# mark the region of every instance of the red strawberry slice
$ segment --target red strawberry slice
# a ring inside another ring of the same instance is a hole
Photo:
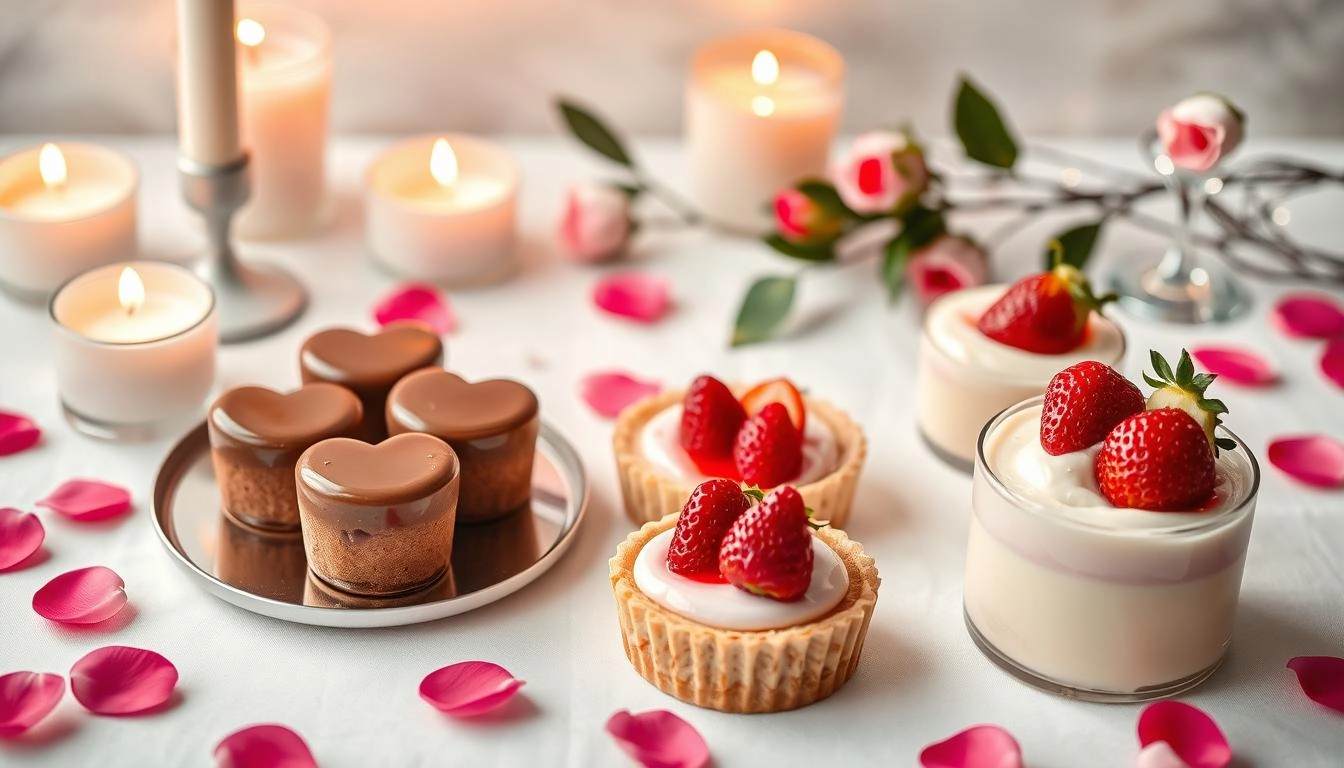
[[[1138,387],[1108,365],[1095,361],[1085,361],[1069,367],[1055,375],[1046,388],[1040,426],[1040,438],[1043,449],[1050,455],[1060,455],[1085,449],[1103,440],[1115,426],[1127,417],[1144,410],[1145,401]]]
[[[680,445],[703,472],[709,476],[722,475],[723,468],[732,468],[731,456],[737,434],[747,417],[742,405],[724,383],[711,376],[703,375],[693,381],[683,401],[683,410],[679,430]]]
[[[738,433],[733,452],[733,460],[742,481],[749,485],[771,488],[791,480],[801,472],[803,453],[803,436],[795,426],[786,407],[782,403],[772,402],[747,420]]]
[[[977,327],[986,336],[1006,345],[1040,354],[1062,354],[1075,349],[1084,342],[1089,314],[1116,298],[1113,294],[1100,298],[1095,297],[1087,280],[1078,269],[1070,265],[1060,264],[1048,272],[1030,276],[1015,283],[978,320]]]
[[[1123,420],[1107,435],[1096,458],[1095,473],[1101,491],[1114,506],[1157,511],[1194,511],[1206,504],[1213,494],[1216,484],[1216,472],[1213,452],[1203,428],[1186,412],[1176,407],[1142,411]]]
[[[803,497],[792,487],[784,486],[769,492],[760,503],[749,509],[736,520],[723,538],[718,557],[718,569],[728,582],[745,591],[783,601],[791,601],[802,597],[810,585],[813,568],[812,536]]]
[[[800,433],[805,432],[806,410],[802,395],[792,382],[784,377],[763,382],[755,386],[742,396],[741,402],[748,416],[754,415],[771,402],[778,402],[786,407],[795,426]]]
[[[711,479],[697,486],[682,509],[674,531],[667,558],[667,568],[674,573],[701,581],[723,582],[718,566],[719,549],[725,535],[734,522],[748,509],[751,500],[736,482],[724,479]]]

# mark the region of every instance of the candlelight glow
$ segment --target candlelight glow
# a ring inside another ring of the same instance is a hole
[[[432,176],[439,185],[446,188],[452,187],[458,179],[458,164],[457,159],[451,147],[445,139],[440,138],[435,142],[430,159],[430,171]]]
[[[753,81],[760,85],[767,86],[773,85],[778,81],[780,69],[777,57],[768,50],[760,50],[752,60],[751,71]]]
[[[264,40],[266,35],[264,27],[256,20],[249,18],[244,18],[237,23],[236,32],[237,39],[244,45],[250,47],[255,47],[260,45]]]
[[[145,292],[143,283],[137,272],[132,267],[126,267],[121,273],[118,284],[118,296],[120,304],[126,311],[128,315],[133,315],[144,304]]]
[[[39,153],[39,172],[45,186],[49,189],[59,189],[67,183],[67,165],[63,154],[56,145],[48,143],[43,145]]]

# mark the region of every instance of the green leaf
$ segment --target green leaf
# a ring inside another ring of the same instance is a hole
[[[888,293],[888,300],[893,303],[897,301],[903,289],[905,274],[905,270],[911,251],[908,238],[898,236],[889,241],[885,248],[882,269],[882,279]]]
[[[778,234],[771,234],[763,238],[764,242],[776,251],[791,258],[809,262],[827,262],[834,261],[835,255],[833,248],[834,241],[815,244],[802,244],[789,241]]]
[[[1155,378],[1144,371],[1142,375],[1143,380],[1150,386],[1154,387],[1156,389],[1161,389],[1167,386],[1168,382]]]
[[[617,183],[611,182],[609,185],[625,194],[627,198],[633,201],[641,194],[645,191],[643,187],[635,184]]]
[[[823,210],[851,218],[857,218],[858,214],[852,211],[842,200],[833,184],[824,180],[814,179],[807,179],[797,184],[796,189]]]
[[[1166,382],[1174,383],[1175,377],[1168,363],[1162,355],[1154,350],[1150,350],[1150,361],[1157,375]]]
[[[796,279],[792,277],[776,277],[759,278],[750,288],[744,299],[736,320],[731,342],[734,347],[755,343],[769,339],[788,315],[794,298]]]
[[[1177,366],[1176,373],[1178,383],[1189,385],[1194,376],[1195,372],[1193,361],[1187,351],[1183,349]]]
[[[620,139],[598,118],[581,107],[561,98],[557,103],[569,130],[578,140],[601,155],[624,166],[633,168],[634,164]]]
[[[1045,256],[1045,270],[1049,270],[1059,263],[1068,264],[1082,271],[1092,254],[1103,225],[1105,221],[1098,221],[1093,223],[1077,226],[1059,234],[1048,244]]]
[[[994,103],[963,75],[960,80],[953,115],[955,129],[967,156],[982,163],[995,167],[1011,169],[1017,159],[1018,147]]]

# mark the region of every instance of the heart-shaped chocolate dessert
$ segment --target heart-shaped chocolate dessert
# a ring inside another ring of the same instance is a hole
[[[380,509],[419,500],[446,486],[459,474],[459,463],[453,450],[440,439],[424,433],[410,433],[396,436],[375,445],[344,438],[325,440],[311,447],[300,457],[297,470],[299,478],[308,490],[327,499]]]
[[[218,398],[210,409],[210,425],[219,435],[242,445],[277,449],[298,448],[302,450],[323,439],[351,434],[359,424],[363,414],[360,400],[348,389],[333,384],[315,382],[287,394],[257,386],[238,387],[227,391]]]

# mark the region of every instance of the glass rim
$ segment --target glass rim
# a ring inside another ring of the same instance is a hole
[[[101,265],[75,275],[64,281],[52,292],[48,301],[48,314],[51,321],[60,332],[80,342],[94,346],[110,348],[127,348],[146,347],[179,338],[191,333],[205,324],[215,315],[217,300],[213,286],[188,267],[171,261],[148,259],[136,259]],[[180,331],[139,341],[105,341],[94,339],[67,326],[56,316],[56,303],[62,292],[78,280],[98,271],[115,267],[123,267],[133,266],[139,264],[148,264],[177,270],[195,279],[205,288],[208,302],[202,315],[198,320]]]

